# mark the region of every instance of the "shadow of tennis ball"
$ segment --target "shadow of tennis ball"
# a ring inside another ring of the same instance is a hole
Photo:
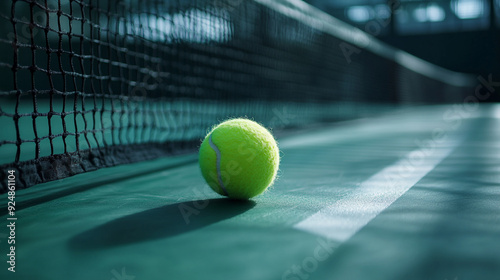
[[[238,201],[226,199],[209,199],[211,200],[195,201],[178,203],[148,210],[119,218],[106,223],[72,237],[68,242],[69,248],[76,251],[95,250],[165,238],[171,237],[194,231],[215,223],[231,218],[247,211],[255,206],[255,202],[251,201]],[[207,206],[187,224],[183,216],[179,210],[179,205],[189,203],[206,204]]]

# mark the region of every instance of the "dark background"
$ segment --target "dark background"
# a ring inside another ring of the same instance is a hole
[[[387,43],[433,63],[451,70],[485,76],[492,75],[492,81],[500,80],[500,0],[440,0],[426,1],[402,0],[398,1],[392,0],[307,0],[305,1],[344,21],[372,34]],[[495,95],[488,101],[500,101],[499,95]]]

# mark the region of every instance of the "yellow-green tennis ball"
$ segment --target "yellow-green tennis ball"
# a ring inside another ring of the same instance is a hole
[[[222,195],[237,199],[247,199],[258,195],[265,191],[275,180],[279,167],[279,150],[276,141],[267,129],[255,122],[247,119],[231,119],[220,124],[211,130],[202,142],[199,153],[199,162],[202,174],[209,186],[216,192]]]

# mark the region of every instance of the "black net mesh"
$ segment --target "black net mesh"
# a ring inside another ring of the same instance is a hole
[[[18,189],[104,167],[156,158],[195,150],[208,129],[214,124],[230,117],[249,117],[277,131],[284,128],[302,126],[315,122],[338,120],[370,115],[396,106],[426,103],[456,102],[462,100],[469,88],[449,81],[460,79],[457,75],[438,69],[417,69],[411,65],[419,62],[397,60],[400,53],[366,37],[367,41],[352,40],[362,34],[306,6],[286,1],[215,0],[211,1],[195,0],[121,0],[8,0],[0,2],[0,72],[2,79],[0,87],[0,157],[2,192],[6,191],[6,170],[17,170],[19,179]]]

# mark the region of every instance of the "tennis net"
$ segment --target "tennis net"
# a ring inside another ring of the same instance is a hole
[[[471,78],[464,74],[448,71],[381,43],[376,39],[300,1],[286,0],[179,0],[175,1],[153,0],[12,0],[0,2],[0,25],[3,31],[0,37],[0,123],[2,130],[0,139],[1,193],[7,190],[7,170],[16,170],[19,179],[18,189],[105,167],[194,151],[209,128],[216,123],[231,117],[249,117],[276,131],[327,121],[335,121],[373,115],[399,106],[459,102],[470,92]]]

